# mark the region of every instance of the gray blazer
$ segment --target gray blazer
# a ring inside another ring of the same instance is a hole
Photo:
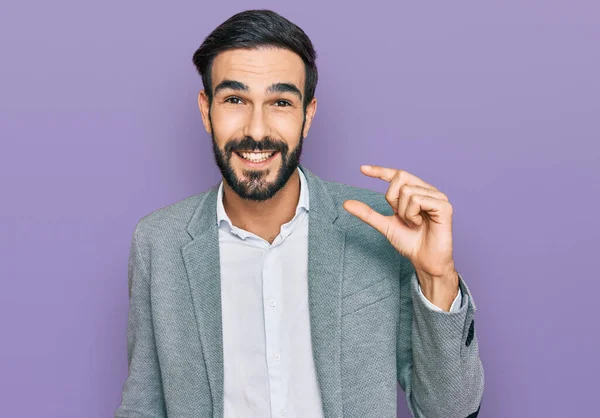
[[[483,394],[484,376],[474,325],[475,304],[466,284],[460,276],[463,299],[459,312],[438,312],[427,307],[418,295],[417,279],[412,264],[395,250],[384,236],[343,209],[342,204],[345,199],[357,199],[388,215],[392,213],[383,194],[338,183],[324,181],[300,165],[306,177],[310,194],[308,268],[309,307],[313,352],[325,418],[396,417],[397,381],[404,391],[409,408],[415,417],[476,417]],[[123,388],[122,401],[115,414],[116,418],[167,417],[172,418],[223,417],[223,355],[218,232],[216,220],[216,186],[208,191],[192,196],[146,215],[137,224],[134,230],[129,258],[128,375]]]

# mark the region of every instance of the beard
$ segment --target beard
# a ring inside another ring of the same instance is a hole
[[[273,197],[287,182],[298,167],[302,150],[303,140],[302,132],[303,132],[306,118],[304,118],[297,146],[290,151],[286,142],[266,137],[259,142],[248,136],[241,139],[234,139],[227,142],[222,151],[218,146],[214,134],[214,128],[211,134],[214,157],[224,179],[234,192],[243,199],[255,201],[264,201]],[[248,150],[258,151],[271,150],[280,153],[281,163],[275,181],[266,181],[272,169],[259,170],[242,169],[243,179],[237,176],[231,164],[231,159],[234,152]],[[212,127],[212,121],[209,114],[209,118]]]

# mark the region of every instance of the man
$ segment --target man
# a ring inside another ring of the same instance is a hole
[[[300,28],[272,11],[252,10],[234,15],[206,37],[193,59],[205,85],[198,98],[203,124],[212,137],[215,159],[224,179],[218,186],[149,214],[139,221],[133,233],[129,264],[128,376],[116,417],[396,417],[397,381],[405,392],[410,410],[415,417],[476,417],[482,397],[484,378],[474,327],[475,304],[462,277],[456,272],[452,255],[451,206],[446,196],[432,185],[403,170],[363,165],[362,173],[389,182],[387,195],[322,180],[299,164],[303,140],[307,136],[317,108],[314,94],[317,82],[316,55],[308,37]]]

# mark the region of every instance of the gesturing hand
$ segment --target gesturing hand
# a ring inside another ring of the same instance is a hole
[[[450,299],[452,293],[456,296],[458,279],[454,266],[452,251],[452,207],[446,195],[430,184],[406,171],[376,166],[361,166],[361,171],[368,176],[378,178],[390,183],[385,197],[395,213],[390,216],[385,216],[375,211],[366,204],[356,200],[346,200],[343,205],[344,209],[382,233],[399,252],[410,260],[418,274],[425,295],[430,299],[440,299],[441,294],[433,295],[435,285],[429,279],[439,278],[444,281],[445,289],[454,289],[441,299]]]

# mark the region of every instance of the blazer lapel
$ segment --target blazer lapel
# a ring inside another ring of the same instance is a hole
[[[325,418],[342,417],[341,371],[341,299],[345,237],[345,232],[333,224],[338,217],[338,208],[324,185],[323,181],[302,166],[300,167],[307,179],[309,195],[308,274],[309,304],[312,347],[316,370],[321,392],[324,414]]]
[[[219,418],[223,417],[223,350],[220,270],[218,229],[217,225],[216,206],[217,188],[213,188],[206,195],[203,200],[198,206],[187,228],[193,240],[182,247],[182,253],[188,277],[201,344],[208,376],[213,409],[213,417]]]

